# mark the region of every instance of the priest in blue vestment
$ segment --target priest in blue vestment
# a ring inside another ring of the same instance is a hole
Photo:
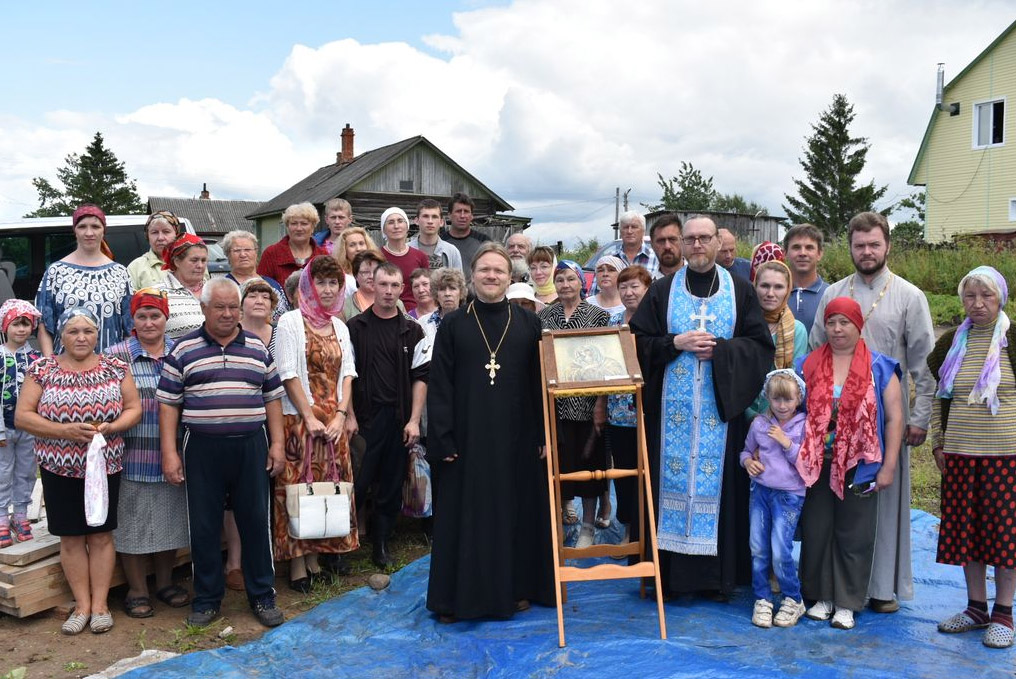
[[[726,598],[738,584],[751,583],[748,516],[748,476],[737,462],[749,427],[745,412],[760,391],[776,350],[752,285],[715,264],[720,243],[715,222],[703,217],[690,219],[682,228],[682,252],[688,265],[653,283],[631,321],[645,382],[644,403],[664,594],[695,592]]]

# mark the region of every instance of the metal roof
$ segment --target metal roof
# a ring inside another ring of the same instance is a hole
[[[358,156],[350,163],[343,165],[338,163],[322,167],[291,187],[246,214],[249,219],[281,213],[291,205],[306,202],[318,205],[343,194],[359,182],[419,144],[424,144],[432,151],[463,174],[469,177],[485,190],[494,202],[497,211],[513,211],[512,206],[450,158],[423,136],[417,136],[368,151]]]
[[[233,230],[240,229],[253,232],[256,224],[247,218],[246,214],[258,208],[263,204],[259,201],[201,199],[152,196],[148,198],[149,213],[168,209],[179,217],[189,219],[198,234],[224,234]]]

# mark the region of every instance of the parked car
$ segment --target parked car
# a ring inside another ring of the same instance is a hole
[[[63,258],[75,249],[76,243],[72,232],[70,216],[47,218],[27,218],[0,223],[0,271],[6,272],[0,280],[0,303],[12,295],[29,301],[34,298],[45,270],[53,262]],[[150,248],[143,228],[149,215],[108,215],[105,239],[114,253],[115,260],[125,266]],[[208,268],[212,275],[224,275],[229,269],[227,260],[219,244],[208,241]],[[193,234],[195,230],[187,219],[181,219],[186,231]]]

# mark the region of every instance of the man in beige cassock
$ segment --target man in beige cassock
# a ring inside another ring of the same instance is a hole
[[[810,336],[810,345],[813,349],[826,341],[826,332],[822,320],[827,302],[837,297],[847,296],[858,302],[865,317],[862,335],[870,348],[899,361],[903,376],[901,383],[904,395],[909,394],[909,379],[913,380],[916,395],[911,409],[909,398],[904,399],[906,429],[892,486],[878,493],[878,519],[873,567],[868,593],[870,607],[874,612],[891,613],[899,609],[899,601],[913,599],[910,529],[911,492],[909,446],[918,446],[924,442],[929,424],[935,380],[926,363],[927,356],[934,345],[934,333],[927,299],[921,289],[888,270],[887,259],[890,248],[888,223],[883,214],[864,212],[854,216],[848,224],[848,240],[855,273],[829,286],[819,304]]]

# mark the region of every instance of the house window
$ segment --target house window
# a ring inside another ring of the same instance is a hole
[[[1016,198],[1009,198],[1009,222],[1016,222]]]
[[[412,193],[414,189],[414,184],[413,180],[400,180],[399,184],[400,188],[400,192]]]
[[[975,103],[973,107],[974,119],[973,142],[974,148],[983,148],[991,146],[1002,145],[1004,141],[1005,99]]]

